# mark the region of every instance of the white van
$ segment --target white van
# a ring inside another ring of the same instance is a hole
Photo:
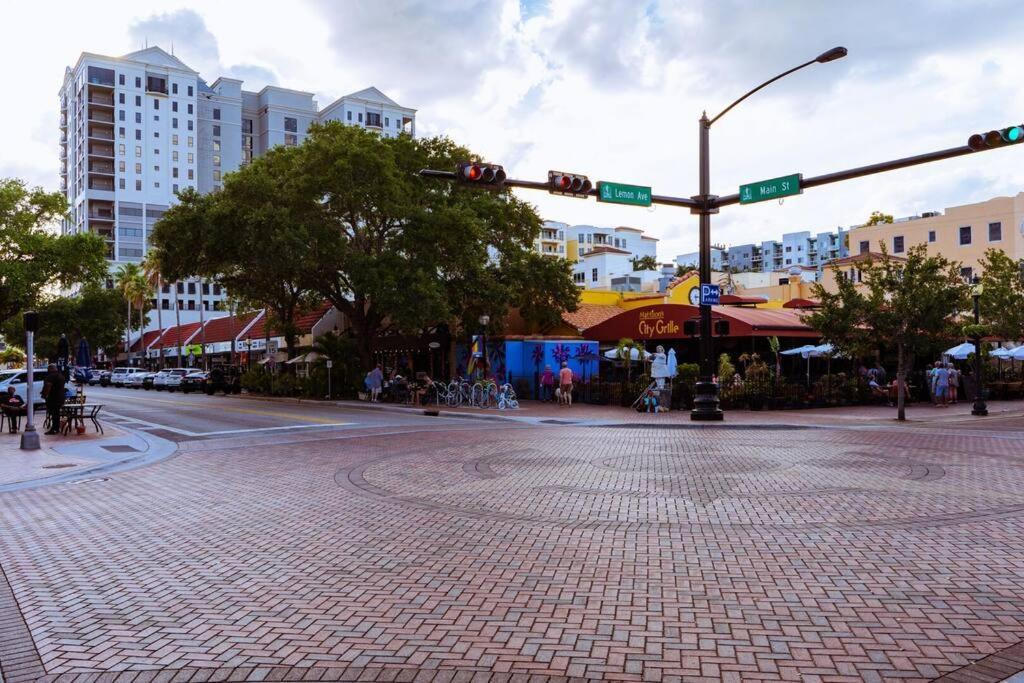
[[[27,387],[27,372],[24,368],[15,370],[8,370],[0,372],[0,391],[6,396],[9,387],[14,386],[16,395],[27,403],[26,391]],[[46,374],[46,368],[36,368],[33,374],[33,388],[32,392],[33,402],[37,405],[43,405],[44,401],[41,394]]]
[[[114,369],[110,378],[110,384],[120,387],[128,385],[128,379],[133,375],[144,371],[140,368],[132,367],[120,367]]]

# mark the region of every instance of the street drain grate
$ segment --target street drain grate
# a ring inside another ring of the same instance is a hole
[[[42,466],[42,469],[58,469],[62,468],[75,467],[75,464],[71,463],[63,463],[59,464],[46,465]]]
[[[108,446],[103,446],[104,449],[110,452],[115,453],[140,452],[140,449],[134,447],[129,445],[110,445]]]

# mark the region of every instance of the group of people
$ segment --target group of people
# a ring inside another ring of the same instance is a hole
[[[568,367],[568,363],[563,361],[557,376],[558,384],[557,390],[555,386],[556,376],[550,365],[546,365],[540,377],[541,393],[541,400],[546,403],[556,399],[560,405],[571,406],[573,387],[573,371]]]
[[[51,435],[59,434],[60,424],[60,414],[66,398],[66,379],[64,375],[58,368],[56,364],[49,364],[42,388],[42,396],[45,402],[49,429],[45,433]],[[18,422],[21,416],[26,415],[27,407],[25,400],[17,395],[15,386],[8,386],[7,393],[0,398],[0,410],[8,423],[9,432],[14,433],[18,430]]]
[[[927,375],[931,398],[936,405],[946,406],[957,403],[961,377],[960,373],[952,363],[945,363],[936,360],[933,367],[927,371]]]

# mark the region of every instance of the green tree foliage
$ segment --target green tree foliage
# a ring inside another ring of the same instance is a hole
[[[0,179],[0,323],[36,305],[47,291],[78,284],[85,285],[99,282],[106,275],[105,244],[99,235],[85,233],[60,236],[49,228],[67,213],[67,202],[62,194],[45,192],[40,188],[28,189],[22,181],[14,179]]]
[[[989,329],[989,333],[1003,340],[1021,340],[1024,336],[1024,260],[1015,260],[999,249],[988,249],[980,263],[982,268],[981,283],[983,287],[983,294],[980,300],[980,310],[982,321]]]
[[[125,301],[118,290],[107,290],[93,284],[71,297],[55,297],[39,302],[37,309],[39,316],[39,329],[34,337],[37,356],[49,358],[56,356],[60,334],[67,334],[71,352],[75,353],[79,339],[85,337],[93,354],[100,348],[106,349],[108,356],[122,339],[125,328]],[[6,320],[3,326],[3,334],[9,341],[25,339],[21,315]]]
[[[805,317],[806,322],[821,332],[825,340],[847,355],[858,357],[883,343],[898,349],[898,419],[905,420],[905,380],[912,355],[949,338],[956,319],[968,307],[968,288],[959,273],[959,265],[940,256],[928,256],[925,245],[917,245],[909,250],[905,259],[891,258],[881,244],[882,258],[860,262],[863,284],[857,285],[836,272],[837,292],[829,293],[818,282],[814,286],[815,296],[822,306]]]
[[[683,277],[687,275],[692,272],[698,272],[698,266],[694,264],[681,264],[676,267],[675,277]]]
[[[123,263],[116,272],[114,280],[115,288],[121,293],[127,313],[127,324],[125,328],[125,348],[128,349],[130,345],[130,333],[132,329],[144,329],[147,321],[144,316],[152,290],[148,280],[142,268],[134,263]],[[138,325],[133,325],[132,311],[139,310]]]
[[[654,256],[648,255],[641,257],[637,257],[631,260],[634,271],[652,270],[658,270],[660,266]]]
[[[507,192],[487,192],[419,177],[422,168],[450,168],[473,155],[446,139],[385,138],[359,128],[331,122],[313,126],[302,147],[274,150],[226,179],[223,191],[205,197],[187,191],[157,226],[153,240],[160,250],[163,275],[169,279],[192,275],[214,277],[247,303],[267,306],[286,329],[295,312],[312,301],[328,300],[347,317],[364,367],[369,367],[372,341],[384,331],[414,334],[441,321],[455,328],[473,329],[480,314],[489,314],[496,332],[509,309],[517,307],[528,322],[539,327],[556,323],[562,310],[575,310],[578,294],[567,262],[546,260],[532,250],[541,222],[533,208]]]
[[[873,211],[865,225],[870,226],[881,224],[890,224],[894,222],[894,216],[887,214],[877,211]]]

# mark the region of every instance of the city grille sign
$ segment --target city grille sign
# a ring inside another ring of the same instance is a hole
[[[599,181],[597,185],[597,200],[600,202],[615,203],[639,206],[651,206],[652,187],[630,185],[618,183]]]
[[[739,189],[740,204],[754,203],[803,193],[800,184],[801,184],[802,174],[793,174],[782,177],[741,185]]]

